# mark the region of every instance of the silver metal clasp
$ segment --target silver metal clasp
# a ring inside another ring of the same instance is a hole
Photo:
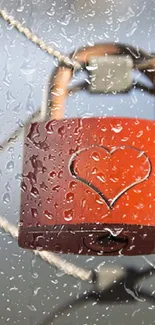
[[[132,87],[133,80],[132,73],[133,65],[133,61],[130,56],[106,55],[108,56],[96,57],[94,56],[89,58],[87,69],[89,72],[90,82],[89,87],[89,91],[93,93],[107,93],[124,92],[128,90]]]

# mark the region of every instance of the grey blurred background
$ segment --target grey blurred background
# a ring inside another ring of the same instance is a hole
[[[142,1],[138,0],[90,0],[58,0],[54,1],[44,0],[0,0],[0,8],[6,8],[12,15],[20,20],[46,41],[66,53],[71,52],[82,45],[92,45],[96,42],[108,42],[115,41],[141,47],[148,51],[155,51],[155,0]],[[49,313],[73,298],[78,299],[79,294],[88,289],[89,285],[73,279],[45,263],[31,254],[19,248],[17,243],[7,234],[0,232],[0,325],[12,324],[33,325],[45,318]],[[15,30],[0,19],[0,143],[11,134],[13,130],[39,109],[42,98],[42,88],[46,85],[47,79],[57,62],[39,49]],[[150,276],[141,279],[140,290],[147,289],[153,300],[143,299],[136,295],[134,290],[124,287],[124,297],[119,298],[119,289],[114,298],[109,302],[105,300],[99,304],[97,300],[83,302],[81,306],[70,306],[62,316],[57,318],[54,324],[98,325],[103,324],[110,325],[147,324],[155,324],[155,304],[153,298],[155,294],[155,278],[151,275],[151,271],[155,269],[155,256],[123,257],[106,257],[64,256],[67,260],[91,269],[101,265],[118,265],[134,267],[139,272],[150,266]],[[76,94],[69,99],[66,108],[66,116],[91,116],[95,115],[135,116],[151,119],[155,118],[155,102],[151,96],[134,91],[129,95],[113,97],[93,96],[83,93]],[[0,214],[11,222],[17,225],[19,217],[21,170],[22,166],[22,149],[23,133],[18,140],[10,145],[5,152],[0,152]]]

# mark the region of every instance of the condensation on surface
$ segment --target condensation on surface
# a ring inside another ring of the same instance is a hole
[[[150,325],[154,323],[155,289],[154,279],[155,261],[154,255],[134,257],[114,257],[70,256],[64,256],[67,260],[89,269],[111,266],[115,269],[118,265],[128,271],[122,280],[115,283],[99,297],[89,291],[93,288],[86,283],[71,278],[32,255],[32,253],[19,248],[17,243],[8,235],[1,231],[0,242],[0,285],[1,289],[0,312],[0,325],[20,324],[24,325],[47,324],[47,318],[52,312],[53,324],[100,325],[100,324],[121,325],[134,323],[138,325]],[[0,0],[0,9],[6,7],[9,12],[25,24],[51,45],[67,54],[84,45],[92,45],[96,42],[118,42],[140,47],[150,52],[154,52],[155,46],[155,0],[142,1],[138,0],[134,1],[70,0],[45,1],[37,0],[20,0],[16,1]],[[26,39],[0,18],[0,47],[1,51],[0,70],[0,143],[4,141],[17,127],[21,127],[26,120],[39,109],[42,98],[42,88],[47,84],[47,79],[57,64],[56,60],[51,58]],[[65,112],[67,117],[119,116],[154,119],[154,98],[142,91],[134,90],[128,95],[121,96],[99,95],[94,96],[84,92],[78,92],[69,97]],[[17,226],[19,219],[20,195],[20,187],[22,168],[23,146],[23,134],[21,134],[17,141],[12,141],[3,153],[1,150],[0,177],[1,186],[0,199],[1,215]],[[71,189],[66,196],[67,203],[72,204],[75,183],[71,183]],[[114,127],[113,132],[118,134],[122,131],[120,125]],[[77,82],[83,79],[83,74],[77,74],[74,79]],[[64,216],[68,222],[72,216],[69,210]],[[37,189],[32,185],[32,195],[37,196]],[[118,236],[118,229],[113,229],[112,236]],[[47,219],[51,219],[52,215],[48,209],[46,215]],[[37,212],[32,206],[32,215],[36,218]],[[97,162],[98,158],[95,153],[92,158]],[[59,135],[63,137],[64,130],[62,128]],[[46,189],[46,184],[42,184],[42,189]],[[51,173],[51,182],[55,175]],[[81,205],[85,206],[86,202],[83,200]],[[104,181],[102,174],[99,181]],[[48,131],[52,134],[51,125]],[[98,206],[103,202],[99,199]],[[137,209],[143,209],[142,204]],[[63,175],[59,174],[60,180]],[[43,167],[39,165],[38,170]],[[138,136],[142,136],[141,131]],[[56,192],[60,188],[55,188]]]

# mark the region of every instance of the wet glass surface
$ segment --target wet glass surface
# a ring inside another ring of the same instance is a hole
[[[100,297],[87,292],[91,290],[91,286],[79,280],[75,280],[50,266],[29,252],[19,248],[17,242],[1,230],[0,243],[0,285],[1,289],[0,312],[0,325],[11,324],[33,325],[41,323],[51,312],[57,314],[53,324],[100,325],[98,324],[120,325],[136,323],[150,325],[154,323],[155,280],[154,282],[155,256],[123,257],[106,257],[64,256],[67,260],[89,269],[93,269],[99,266],[115,266],[120,265],[128,269],[126,278],[115,284]],[[155,1],[108,1],[96,0],[88,1],[84,0],[54,1],[42,1],[38,0],[26,1],[20,0],[16,2],[0,0],[0,8],[6,7],[9,12],[24,23],[47,42],[66,53],[71,52],[83,45],[92,45],[96,42],[108,42],[115,41],[141,47],[148,52],[154,52],[155,46]],[[17,127],[21,125],[34,113],[39,109],[42,98],[42,88],[46,85],[47,79],[57,64],[56,60],[44,53],[15,30],[0,19],[0,122],[0,141],[3,142]],[[139,117],[153,120],[155,116],[155,107],[154,98],[147,94],[134,90],[131,94],[114,96],[90,95],[84,92],[73,94],[66,103],[66,117],[114,116]],[[20,196],[20,186],[22,167],[23,134],[21,134],[17,142],[12,142],[5,151],[1,152],[0,167],[0,199],[1,215],[17,226],[19,218]],[[76,80],[82,79],[82,75],[77,74]]]

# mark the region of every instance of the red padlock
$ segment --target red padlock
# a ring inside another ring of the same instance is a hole
[[[63,119],[65,100],[68,94],[68,84],[73,74],[72,70],[61,65],[54,74],[51,100],[52,104],[52,119],[40,123],[34,122],[26,128],[25,133],[21,201],[21,209],[19,233],[19,245],[25,248],[50,250],[54,252],[99,255],[130,255],[155,253],[154,237],[155,233],[155,128],[155,122],[134,118],[79,118]],[[136,58],[135,51],[132,47],[115,44],[106,44],[104,45],[97,45],[80,50],[73,56],[85,67],[90,59],[105,57],[115,56],[117,61],[118,56],[127,56],[132,59],[134,69],[138,63],[142,71],[151,81],[154,88],[155,74],[153,70],[145,70],[145,60],[150,58],[142,51],[138,51],[140,57]],[[107,80],[104,85],[107,90]],[[150,65],[152,69],[152,60]],[[120,86],[115,84],[116,88]]]

